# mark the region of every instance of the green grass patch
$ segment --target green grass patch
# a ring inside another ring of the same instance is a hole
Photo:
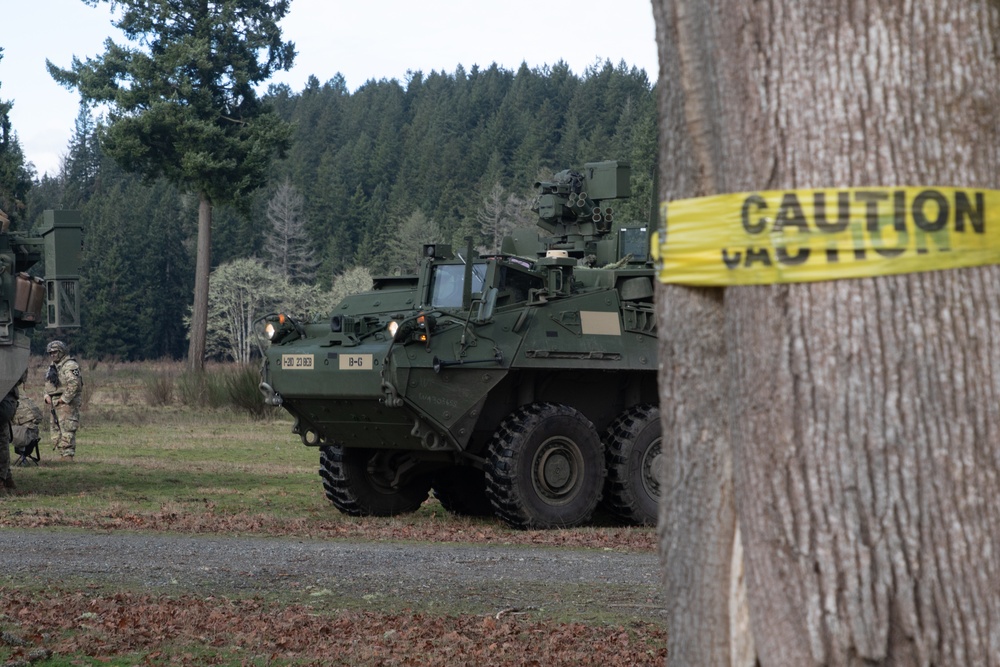
[[[292,419],[284,410],[256,414],[247,408],[256,375],[249,367],[210,365],[201,378],[188,374],[178,362],[122,363],[83,363],[85,389],[75,461],[61,461],[51,449],[47,420],[43,427],[40,465],[13,468],[17,493],[0,497],[0,525],[11,527],[62,526],[66,527],[270,535],[297,535],[322,538],[547,545],[649,551],[655,547],[655,529],[599,524],[563,531],[517,531],[497,519],[450,516],[433,497],[414,513],[395,517],[349,517],[336,511],[325,495],[319,473],[319,451],[291,433]],[[39,389],[48,362],[33,360],[29,368],[27,391],[42,405]],[[209,394],[231,393],[229,401],[190,402],[194,385],[201,383]]]
[[[11,512],[58,510],[74,517],[107,511],[118,503],[138,511],[159,509],[173,505],[183,505],[185,510],[227,514],[266,511],[280,517],[301,516],[304,508],[321,504],[324,499],[318,475],[318,450],[306,447],[290,432],[291,420],[255,421],[238,414],[221,411],[199,411],[144,408],[144,423],[137,424],[105,414],[92,425],[84,414],[77,438],[77,457],[71,462],[60,460],[43,433],[40,465],[14,468],[19,494],[5,498],[0,506],[0,514]]]

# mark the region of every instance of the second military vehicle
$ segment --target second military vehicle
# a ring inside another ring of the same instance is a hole
[[[657,473],[661,441],[656,377],[657,354],[648,222],[618,223],[611,202],[630,196],[630,167],[622,161],[587,163],[581,171],[564,171],[537,185],[538,230],[523,230],[505,239],[499,253],[486,256],[440,244],[427,244],[418,275],[376,279],[373,291],[345,298],[328,321],[306,324],[280,313],[266,317],[269,344],[263,364],[261,390],[268,404],[282,406],[295,418],[293,432],[320,451],[321,474],[327,496],[339,510],[352,515],[392,515],[416,510],[432,491],[448,511],[471,514],[495,513],[515,527],[571,527],[588,521],[600,501],[615,514],[633,522],[655,524],[660,487]]]
[[[0,398],[4,397],[20,379],[27,367],[30,353],[30,335],[35,327],[44,320],[49,328],[76,328],[80,326],[78,285],[82,246],[82,225],[78,211],[44,211],[43,223],[37,234],[9,230],[7,216],[0,212]],[[32,276],[29,272],[38,262],[44,262],[44,277]]]

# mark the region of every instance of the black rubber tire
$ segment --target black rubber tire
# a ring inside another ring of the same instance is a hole
[[[327,497],[339,511],[352,516],[392,516],[413,512],[429,497],[430,479],[425,476],[413,475],[403,478],[397,486],[390,486],[390,480],[373,472],[374,464],[384,461],[384,457],[392,456],[393,452],[360,448],[346,448],[338,444],[320,446],[320,474]]]
[[[481,517],[494,515],[494,509],[486,493],[486,486],[485,475],[483,471],[469,466],[455,466],[439,472],[435,476],[433,484],[433,494],[448,512],[461,516]]]
[[[659,407],[649,404],[642,404],[628,409],[609,426],[604,435],[604,441],[608,470],[604,493],[604,507],[615,515],[632,523],[643,525],[656,525],[662,491],[659,475],[662,433]]]
[[[573,407],[549,403],[535,403],[520,408],[503,420],[490,442],[486,472],[486,492],[498,516],[516,528],[557,528],[578,526],[588,521],[601,498],[605,472],[603,445],[592,423]]]

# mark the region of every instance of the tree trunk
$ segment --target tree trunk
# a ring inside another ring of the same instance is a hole
[[[741,594],[742,576],[732,581],[734,542],[737,538],[729,438],[728,374],[724,327],[723,290],[661,285],[656,293],[659,306],[661,419],[663,428],[664,495],[658,524],[668,617],[668,656],[673,665],[752,665],[754,654]],[[711,19],[710,8],[693,2],[688,6],[654,2],[660,57],[659,105],[660,109],[660,199],[664,201],[726,191],[720,148],[712,58],[705,32]],[[742,575],[742,563],[736,562],[735,572]]]
[[[805,284],[726,288],[723,307],[730,393],[732,480],[721,476],[714,485],[675,472],[662,515],[667,591],[690,585],[697,551],[669,547],[686,536],[667,520],[685,512],[666,504],[680,501],[693,513],[724,502],[731,483],[742,536],[753,641],[762,665],[1000,664],[1000,411],[1000,269],[987,267]],[[802,0],[750,3],[743,0],[653,0],[660,54],[661,165],[677,165],[673,151],[698,158],[671,168],[692,169],[704,188],[690,187],[690,174],[660,173],[664,200],[701,194],[817,187],[928,185],[997,188],[1000,84],[996,57],[1000,24],[997,4],[949,1],[842,3]],[[688,364],[704,341],[691,339],[693,325],[677,331],[662,327],[661,387],[665,429],[668,412],[681,415],[676,433],[692,432],[702,408],[668,404],[702,400]],[[712,656],[700,624],[676,619],[671,614],[671,664],[690,664],[681,649]],[[659,291],[660,324],[670,321],[666,311],[684,312],[699,290],[669,286]],[[718,444],[667,466],[717,468]],[[720,616],[720,608],[694,610]],[[721,572],[721,560],[707,566]]]
[[[194,295],[189,346],[188,361],[190,371],[199,372],[204,370],[206,351],[207,319],[209,294],[209,278],[211,263],[211,244],[212,202],[205,192],[200,194],[199,204],[198,231]]]

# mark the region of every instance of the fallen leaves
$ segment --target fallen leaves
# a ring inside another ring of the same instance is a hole
[[[0,596],[6,603],[3,623],[17,627],[3,635],[22,638],[21,644],[8,643],[9,661],[25,660],[32,651],[47,651],[60,656],[84,655],[100,661],[113,656],[138,655],[144,664],[204,665],[293,662],[297,665],[387,665],[433,667],[458,664],[481,665],[561,665],[615,667],[665,664],[666,631],[658,624],[635,622],[626,627],[536,621],[513,612],[486,616],[437,616],[421,613],[341,612],[321,615],[306,605],[283,605],[256,599],[155,595],[123,592],[110,595],[71,590],[27,591],[0,587]]]

